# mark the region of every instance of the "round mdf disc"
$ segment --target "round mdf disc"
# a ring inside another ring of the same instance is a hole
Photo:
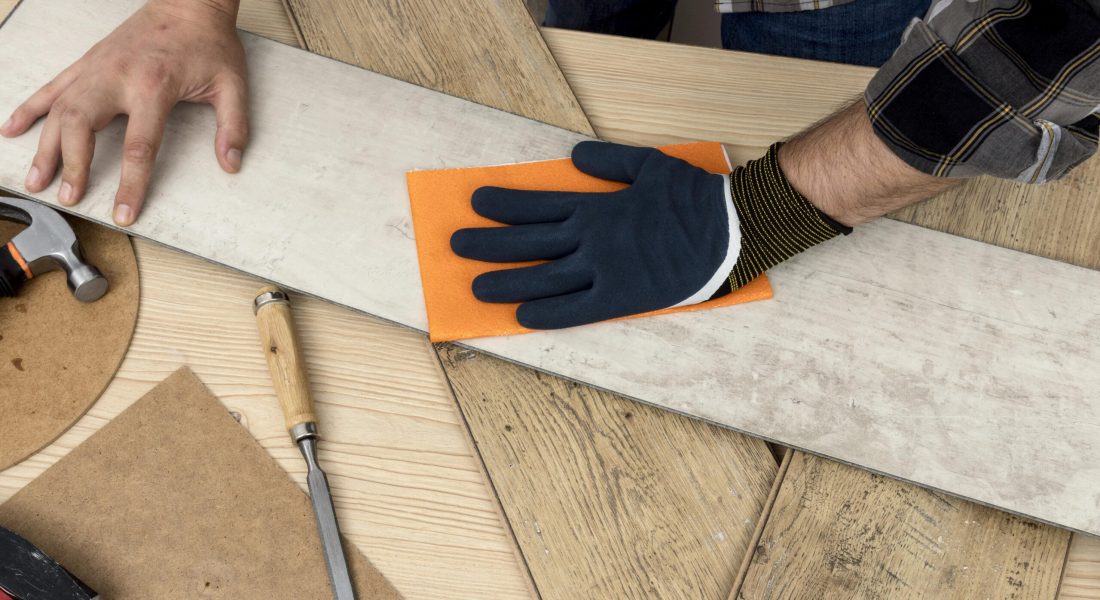
[[[50,443],[75,423],[97,399],[112,379],[126,352],[135,327],[139,298],[139,280],[135,255],[127,235],[75,218],[68,218],[79,240],[85,257],[102,272],[109,282],[108,292],[97,302],[80,303],[69,292],[64,271],[51,271],[27,281],[16,298],[0,298],[0,471],[21,461]],[[23,225],[0,220],[0,243],[5,243],[22,229]]]

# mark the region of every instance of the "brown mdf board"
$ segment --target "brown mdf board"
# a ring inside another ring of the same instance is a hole
[[[735,600],[872,598],[968,600],[974,598],[1003,598],[1044,600],[1056,597],[1070,532],[1041,525],[997,510],[800,453],[795,453],[740,588],[730,597]]]
[[[728,590],[734,574],[732,558],[743,553],[776,467],[762,441],[523,368],[449,345],[439,349],[443,365],[542,598],[645,596],[655,593],[693,597],[716,597]],[[391,37],[395,11],[361,19],[359,2],[339,0],[321,9],[309,3],[292,3],[308,48],[335,58],[384,72],[426,87],[440,89],[431,72],[408,68],[412,65],[436,64],[433,53],[449,53],[452,45],[478,51],[461,55],[463,78],[450,81],[447,90],[467,99],[492,103],[494,96],[483,94],[487,86],[507,92],[519,114],[554,123],[581,123],[584,117],[565,89],[522,91],[533,84],[529,73],[500,68],[492,59],[493,45],[477,33],[483,28],[499,28],[501,18],[468,30],[439,21],[431,26],[447,28],[447,36],[395,40],[382,52],[363,52],[360,46]],[[542,53],[543,42],[524,13],[518,26],[507,26],[508,43],[522,45],[521,53]],[[453,22],[485,17],[485,10],[515,15],[520,1],[487,3]],[[539,61],[534,84],[561,78],[556,64]],[[401,14],[438,10],[438,2],[404,2]]]
[[[139,275],[132,245],[126,235],[77,218],[69,218],[86,257],[109,281],[109,291],[96,302],[84,303],[75,299],[68,288],[65,273],[60,270],[44,273],[28,281],[15,298],[0,298],[0,467],[1,471],[26,458],[51,442],[74,424],[98,398],[114,376],[129,346],[138,316],[139,296]],[[25,227],[21,224],[0,220],[0,245],[5,244]]]
[[[370,3],[342,0],[320,3],[307,0],[286,0],[308,50],[425,87],[591,136],[593,131],[522,1],[514,0],[454,0],[443,2],[420,0],[377,0]]]
[[[332,594],[309,499],[190,371],[182,368],[1,506],[0,523],[31,540],[106,598],[123,600],[212,598],[267,600],[273,598],[324,598]],[[344,543],[353,582],[359,598],[397,599],[401,596],[353,545]]]

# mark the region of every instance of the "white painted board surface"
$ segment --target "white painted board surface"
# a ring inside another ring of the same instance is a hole
[[[226,174],[218,167],[213,150],[215,123],[213,109],[204,105],[179,105],[170,120],[145,208],[130,232],[199,256],[421,330],[427,329],[404,173],[408,171],[560,158],[585,136],[389,78],[242,32],[241,36],[248,55],[252,135],[239,175]],[[17,7],[0,31],[0,112],[8,112],[84,53],[144,3],[140,0],[27,0]],[[125,119],[118,119],[98,136],[89,190],[74,212],[108,225],[117,183]],[[42,124],[17,139],[0,138],[0,186],[21,193]],[[58,179],[35,198],[56,205]]]
[[[470,345],[513,360],[694,416],[1064,526],[1100,535],[1100,273],[908,225],[882,220],[773,269],[776,300],[715,311],[672,315],[477,342]],[[425,318],[404,183],[405,170],[504,163],[563,156],[581,136],[388,79],[247,35],[253,94],[253,138],[241,175],[223,175],[212,157],[213,115],[206,107],[184,107],[173,116],[150,203],[133,233],[411,327],[425,329]],[[0,90],[0,113],[14,106],[122,20],[139,2],[92,2],[85,0],[26,0],[0,32],[0,68],[6,83]],[[106,223],[117,177],[120,126],[101,134],[92,188],[77,212]],[[34,134],[0,142],[0,186],[19,192],[35,145]],[[54,204],[56,184],[37,199]]]

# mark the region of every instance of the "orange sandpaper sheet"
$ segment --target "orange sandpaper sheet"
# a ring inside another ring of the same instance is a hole
[[[408,172],[407,177],[421,275],[426,304],[430,339],[435,342],[526,333],[532,331],[520,325],[514,315],[519,304],[498,304],[481,302],[472,295],[472,283],[475,277],[485,272],[538,263],[489,263],[462,258],[452,252],[449,239],[457,229],[502,225],[475,213],[471,204],[472,193],[483,185],[528,190],[593,192],[608,192],[622,189],[626,185],[592,177],[576,169],[569,158],[563,159],[487,167]],[[730,169],[727,155],[721,143],[700,142],[660,147],[666,154],[680,158],[716,174],[727,174]],[[762,275],[748,285],[724,297],[694,305],[667,309],[626,317],[633,318],[675,312],[701,310],[772,298],[772,289],[766,277]]]

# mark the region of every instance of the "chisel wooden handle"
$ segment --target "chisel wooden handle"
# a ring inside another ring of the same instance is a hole
[[[305,432],[316,433],[315,425],[306,427],[305,424],[316,424],[306,367],[295,332],[290,305],[286,294],[274,286],[266,286],[259,291],[254,301],[254,309],[261,342],[279,402],[283,411],[286,427],[296,442]]]

